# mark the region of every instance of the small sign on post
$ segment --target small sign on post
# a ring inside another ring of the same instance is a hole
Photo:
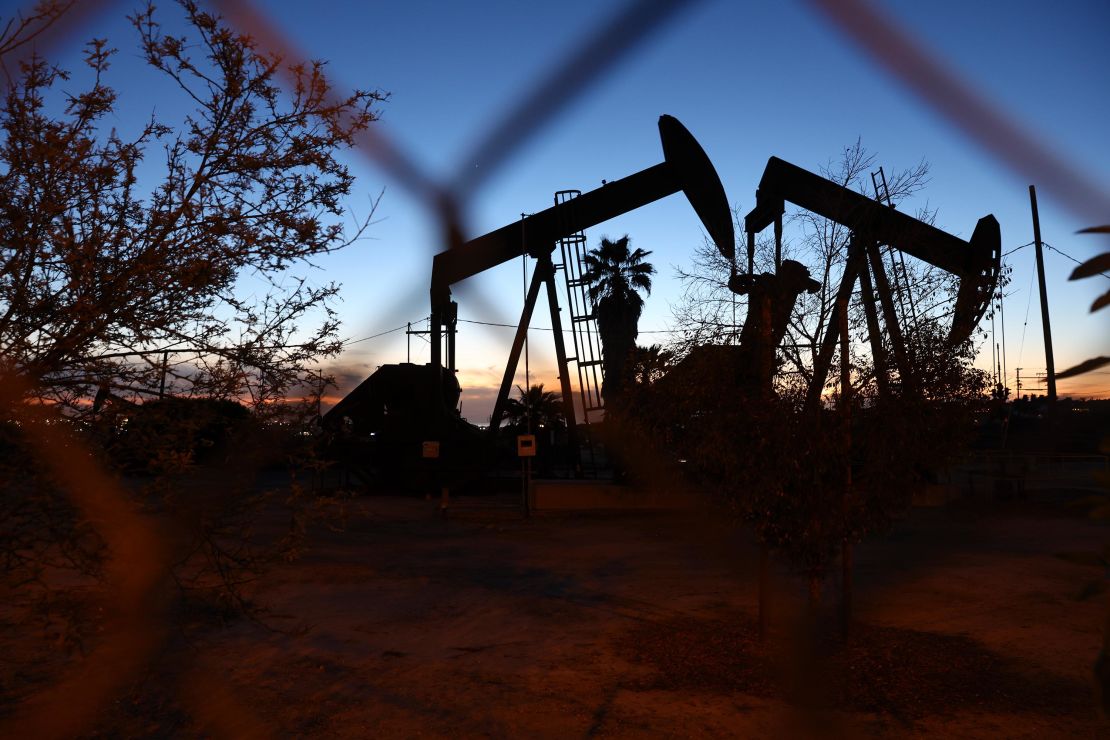
[[[517,451],[518,457],[536,457],[536,439],[535,435],[529,434],[517,435]]]
[[[529,503],[528,499],[531,474],[531,459],[536,456],[536,436],[532,434],[517,435],[517,453],[522,465],[521,477],[522,481],[522,510],[525,516],[529,516]]]
[[[431,459],[439,458],[440,449],[440,445],[439,441],[424,441],[422,445],[422,457],[425,458],[433,458]]]

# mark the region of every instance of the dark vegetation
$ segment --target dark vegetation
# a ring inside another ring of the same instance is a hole
[[[110,654],[94,681],[69,678],[68,715],[46,712],[40,719],[77,728],[132,668],[137,644],[150,651],[199,614],[264,618],[264,608],[245,597],[245,587],[270,566],[300,553],[304,520],[320,508],[303,486],[317,465],[308,424],[330,380],[317,363],[342,349],[332,305],[339,286],[314,284],[305,272],[312,258],[351,243],[369,224],[365,217],[345,233],[339,222],[354,179],[338,156],[377,117],[378,91],[339,92],[328,85],[322,62],[288,67],[191,0],[166,8],[143,5],[129,18],[134,37],[115,41],[190,108],[175,122],[152,113],[136,132],[119,125],[120,99],[111,85],[117,51],[105,38],[87,42],[82,69],[65,70],[37,52],[39,35],[74,12],[70,1],[43,0],[0,24],[0,62],[4,83],[0,112],[0,579],[6,619],[40,621],[62,650],[81,653],[92,643]],[[258,513],[277,507],[285,511],[285,527],[259,534]]]

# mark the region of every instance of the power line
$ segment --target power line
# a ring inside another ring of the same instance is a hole
[[[511,328],[516,329],[517,325],[513,324],[462,319],[457,319],[457,322],[504,328]],[[654,330],[639,330],[637,334],[652,334],[665,333],[669,334],[680,333],[684,330],[678,329],[656,329]],[[528,326],[529,330],[542,331],[554,331],[551,327]],[[572,333],[573,329],[562,329],[562,333]]]
[[[1069,255],[1057,248],[1042,240],[1042,244],[1049,249],[1065,257],[1078,265],[1084,264],[1081,261]],[[1095,274],[1097,274],[1110,280],[1110,275],[1105,272],[1100,272]]]
[[[413,322],[408,322],[392,329],[386,330],[369,336],[351,340],[346,340],[343,342],[343,346],[347,346],[371,340],[406,329],[411,323],[418,323],[428,318],[429,317],[424,317]]]
[[[1022,339],[1019,347],[1018,364],[1022,362],[1024,344],[1030,309],[1031,305],[1033,280],[1036,274],[1036,268],[1030,273],[1030,281],[1028,289],[1027,303],[1027,307],[1023,324]]]
[[[246,345],[222,347],[210,346],[200,346],[192,347],[178,343],[166,347],[108,353],[84,358],[86,360],[116,359],[128,357],[140,357],[145,355],[166,353],[175,354],[219,354],[225,352],[248,350],[304,349],[316,346],[316,343],[304,343],[273,345]],[[407,328],[410,323],[417,323],[428,318],[424,317],[414,322],[410,322],[394,328],[356,339],[340,340],[340,347],[345,347],[371,340],[394,333]]]
[[[1030,242],[1011,249],[1001,255],[1003,259],[1004,258],[1026,247],[1031,246],[1035,242]]]

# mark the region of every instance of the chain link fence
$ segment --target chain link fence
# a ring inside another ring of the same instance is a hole
[[[138,679],[160,651],[170,632],[170,561],[162,526],[153,516],[135,511],[119,483],[99,469],[77,435],[61,426],[49,424],[39,409],[23,409],[38,421],[27,425],[36,462],[53,474],[83,518],[96,523],[109,553],[104,575],[112,591],[111,608],[94,652],[72,665],[47,688],[27,700],[0,726],[7,737],[63,737],[88,733],[100,711],[121,688]],[[463,242],[462,217],[494,173],[512,166],[515,157],[546,122],[604,79],[621,62],[667,33],[667,26],[699,4],[690,0],[635,0],[601,22],[575,50],[535,82],[530,91],[505,110],[449,177],[437,178],[404,154],[384,129],[374,125],[359,131],[356,153],[421,202],[443,236],[432,252],[455,248]],[[1102,223],[1110,212],[1110,203],[1095,178],[1058,159],[1048,146],[988,102],[985,96],[938,60],[910,32],[865,0],[810,0],[811,11],[826,22],[830,31],[848,37],[908,90],[1012,172],[1052,190],[1081,220]],[[265,732],[265,724],[238,705],[219,677],[196,669],[184,671],[180,700],[215,734],[245,736]],[[264,4],[240,0],[213,0],[209,5],[287,66],[306,63],[296,44],[268,15]],[[35,47],[41,55],[82,40],[83,29],[101,13],[122,12],[119,2],[88,0],[76,2],[38,37]],[[0,389],[5,405],[16,405],[21,390],[10,385]],[[465,166],[472,161],[483,161],[482,169]]]

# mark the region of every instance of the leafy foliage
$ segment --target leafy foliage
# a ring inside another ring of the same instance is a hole
[[[1099,275],[1106,276],[1106,272],[1110,267],[1110,251],[1099,254],[1076,267],[1068,279],[1075,280]],[[1072,377],[1096,370],[1110,364],[1110,357],[1101,356],[1089,359],[1056,375],[1057,379]],[[1110,305],[1110,291],[1107,291],[1093,302],[1090,311],[1095,312]],[[1080,233],[1110,234],[1110,225],[1104,225],[1081,230]]]
[[[85,73],[77,79],[37,55],[20,61],[6,87],[0,110],[0,301],[0,374],[19,374],[37,397],[76,406],[106,382],[122,393],[157,387],[164,347],[175,350],[172,372],[180,389],[227,398],[249,396],[257,405],[281,397],[297,383],[317,358],[338,352],[337,323],[330,307],[337,285],[317,286],[288,270],[356,239],[366,222],[346,237],[337,219],[354,180],[336,154],[376,117],[373,108],[385,95],[363,90],[339,97],[325,79],[323,63],[288,68],[190,0],[178,3],[190,34],[166,34],[151,4],[130,17],[142,56],[193,108],[177,125],[153,117],[130,139],[111,126],[118,109],[118,93],[107,83],[115,50],[98,38],[86,45]],[[9,25],[0,53],[11,52],[40,26]],[[319,325],[299,339],[298,321],[322,315]],[[248,273],[261,287],[243,292],[238,280]],[[289,94],[277,85],[278,74],[290,75]]]
[[[628,379],[628,357],[634,348],[638,333],[637,323],[644,307],[640,291],[651,294],[651,275],[655,273],[655,267],[644,260],[652,252],[639,249],[631,250],[629,236],[625,236],[615,241],[603,238],[598,248],[589,251],[585,257],[586,270],[581,277],[590,285],[589,295],[595,309],[603,351],[604,372],[603,395],[608,401],[618,395]]]
[[[338,218],[355,182],[339,155],[373,119],[384,93],[358,90],[344,96],[328,85],[322,61],[290,68],[191,0],[180,0],[172,34],[162,26],[166,11],[148,4],[130,17],[141,60],[190,110],[174,123],[151,115],[130,137],[118,123],[124,109],[109,82],[115,50],[102,38],[85,46],[84,68],[71,75],[35,53],[34,38],[75,8],[72,0],[39,0],[26,15],[0,22],[0,61],[5,81],[0,100],[0,386],[5,414],[0,436],[0,581],[13,601],[55,603],[55,594],[100,577],[128,553],[105,552],[119,521],[79,509],[81,488],[57,470],[93,469],[111,511],[128,513],[133,502],[168,532],[169,572],[186,593],[202,592],[245,610],[244,587],[264,566],[296,554],[304,509],[296,482],[281,498],[260,490],[255,474],[309,441],[291,421],[313,405],[281,402],[291,395],[319,396],[328,382],[316,363],[341,349],[331,305],[339,286],[313,284],[305,274],[313,258],[352,243],[369,224],[364,220],[346,233]],[[255,533],[261,507],[284,505],[291,521],[287,533]],[[172,398],[138,403],[158,393],[165,372]],[[102,466],[87,463],[95,452],[118,476],[101,475]]]
[[[517,385],[518,397],[507,399],[506,406],[507,427],[515,433],[526,433],[529,429],[562,427],[565,423],[561,395],[553,391],[544,391],[544,384],[533,384],[527,390]]]

